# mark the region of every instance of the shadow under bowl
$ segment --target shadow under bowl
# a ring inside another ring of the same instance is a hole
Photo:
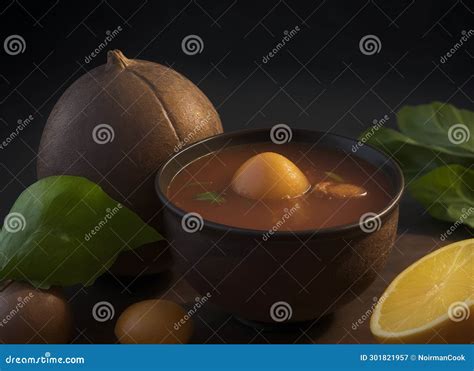
[[[390,189],[385,190],[392,196],[385,208],[370,221],[364,221],[377,228],[361,228],[361,220],[352,224],[322,229],[290,232],[278,231],[265,241],[261,238],[266,231],[245,229],[216,223],[204,219],[200,230],[190,234],[184,231],[182,225],[183,217],[189,212],[176,207],[167,197],[167,189],[174,176],[186,165],[198,158],[226,147],[245,144],[270,142],[270,129],[256,129],[218,135],[194,144],[171,157],[160,169],[156,178],[156,189],[159,197],[164,206],[164,231],[173,248],[176,270],[202,295],[208,295],[210,302],[239,317],[252,321],[269,323],[298,322],[318,319],[334,311],[360,294],[372,283],[385,264],[396,237],[398,220],[398,206],[404,187],[403,175],[398,165],[384,154],[367,145],[359,146],[356,140],[324,132],[294,129],[292,133],[292,143],[311,143],[316,148],[328,148],[341,151],[366,161],[371,164],[389,180]]]

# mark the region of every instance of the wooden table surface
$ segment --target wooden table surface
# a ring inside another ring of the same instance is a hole
[[[374,343],[369,330],[369,317],[374,304],[394,277],[413,262],[432,251],[451,242],[472,237],[472,232],[466,227],[459,227],[451,237],[451,241],[441,241],[440,236],[451,224],[434,220],[417,204],[406,196],[402,200],[397,241],[384,270],[370,287],[358,297],[335,313],[329,315],[316,323],[309,323],[296,327],[280,329],[267,329],[255,328],[241,322],[228,313],[224,312],[213,306],[210,300],[192,316],[195,328],[192,343]],[[143,277],[130,282],[120,281],[111,276],[105,276],[99,279],[94,286],[85,288],[69,288],[67,294],[74,310],[76,333],[73,343],[116,343],[113,331],[117,318],[126,307],[137,301],[153,298],[165,298],[182,303],[188,309],[192,307],[198,294],[186,281],[180,280],[172,271],[150,277]],[[111,321],[97,322],[92,316],[92,308],[98,301],[108,301],[113,305],[115,313]]]

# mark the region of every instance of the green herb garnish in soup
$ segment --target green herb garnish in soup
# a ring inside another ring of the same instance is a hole
[[[344,182],[344,179],[342,177],[335,173],[334,172],[326,171],[325,173],[327,177],[337,182]]]
[[[215,192],[203,192],[205,193],[200,193],[195,196],[195,199],[201,201],[207,201],[211,203],[212,204],[220,204],[225,202],[225,198],[219,194]]]

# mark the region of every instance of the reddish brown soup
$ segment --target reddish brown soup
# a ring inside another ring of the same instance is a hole
[[[280,231],[308,230],[332,227],[357,222],[364,213],[380,211],[387,206],[391,198],[389,191],[390,187],[385,176],[372,165],[349,154],[334,150],[320,148],[312,149],[309,144],[293,143],[282,145],[256,143],[225,148],[195,160],[182,169],[173,179],[168,188],[167,195],[176,206],[188,212],[197,212],[205,219],[222,224],[249,229],[268,230],[276,227]],[[352,198],[323,197],[313,192],[309,192],[300,197],[280,200],[255,200],[242,197],[233,191],[230,185],[235,172],[245,161],[257,154],[269,151],[279,153],[295,163],[306,176],[312,185],[325,181],[341,181],[363,187],[367,192],[366,197]]]

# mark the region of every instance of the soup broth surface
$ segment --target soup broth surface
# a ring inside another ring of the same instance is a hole
[[[378,212],[387,206],[391,198],[390,187],[385,176],[373,166],[365,161],[340,151],[324,148],[311,148],[311,144],[291,143],[281,145],[262,143],[253,143],[248,145],[232,146],[199,158],[187,165],[174,177],[167,190],[167,196],[176,206],[188,212],[197,212],[205,219],[218,223],[247,229],[288,231],[311,230],[326,228],[356,223],[363,214],[370,212]],[[245,161],[257,154],[270,151],[281,154],[293,162],[305,174],[311,185],[326,181],[341,181],[363,187],[367,192],[366,196],[359,198],[339,198],[325,197],[310,191],[299,197],[279,200],[260,199],[256,200],[243,197],[232,191],[231,182],[235,172]]]

